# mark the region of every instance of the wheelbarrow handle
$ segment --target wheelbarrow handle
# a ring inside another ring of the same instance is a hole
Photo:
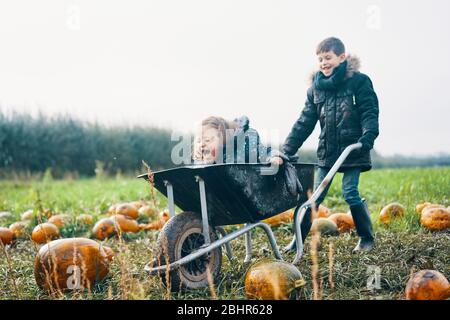
[[[317,200],[324,191],[335,175],[350,153],[355,150],[362,148],[362,143],[358,142],[359,143],[352,144],[346,147],[329,171],[325,177],[309,199],[296,210],[294,219],[295,225],[295,240],[297,243],[297,251],[296,255],[292,264],[297,264],[300,260],[302,256],[303,252],[303,244],[301,230],[301,223],[308,208],[313,206]]]
[[[334,164],[318,187],[313,193],[311,197],[308,201],[311,206],[317,200],[331,181],[348,156],[352,151],[362,148],[362,143],[358,142],[358,143],[353,144],[346,147]]]

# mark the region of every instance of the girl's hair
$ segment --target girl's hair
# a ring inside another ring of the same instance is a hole
[[[201,125],[203,126],[201,127],[208,127],[216,129],[221,135],[223,144],[225,145],[227,137],[231,135],[238,128],[238,124],[236,122],[232,121],[228,121],[221,117],[215,116],[210,116],[202,121]]]
[[[236,130],[239,126],[237,122],[225,120],[224,118],[216,116],[210,116],[201,121],[201,127],[207,127],[212,128],[218,131],[220,138],[221,138],[222,146],[226,146],[227,139],[231,138]],[[192,154],[194,160],[202,160],[202,156],[199,152],[198,145],[196,149],[196,139],[194,139],[193,150]]]

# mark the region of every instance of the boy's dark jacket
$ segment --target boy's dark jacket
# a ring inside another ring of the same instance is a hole
[[[298,150],[313,131],[317,121],[320,122],[321,130],[317,152],[318,162],[319,167],[331,167],[345,148],[349,145],[358,142],[363,143],[363,148],[352,152],[341,167],[340,172],[350,167],[360,167],[363,172],[372,169],[370,151],[373,147],[374,141],[379,133],[378,117],[379,113],[378,100],[371,81],[369,77],[359,71],[360,64],[359,59],[353,56],[348,56],[347,60],[341,64],[333,71],[333,75],[327,78],[319,71],[312,76],[312,85],[307,92],[307,99],[303,110],[284,143],[282,150],[287,156],[294,156]]]

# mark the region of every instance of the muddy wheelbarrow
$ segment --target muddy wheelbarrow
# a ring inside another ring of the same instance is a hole
[[[295,258],[292,263],[297,264],[302,257],[303,247],[300,225],[307,209],[312,206],[336,173],[351,151],[361,147],[360,142],[347,147],[338,159],[322,182],[308,200],[307,193],[313,189],[315,164],[294,163],[298,177],[303,186],[303,193],[295,197],[287,189],[282,171],[269,164],[253,164],[243,163],[203,165],[192,165],[154,172],[153,181],[155,188],[167,197],[170,217],[158,236],[155,252],[155,259],[144,267],[146,272],[159,275],[162,280],[173,291],[206,287],[211,281],[215,282],[220,273],[222,261],[222,246],[229,260],[233,259],[231,241],[241,236],[245,236],[245,262],[251,261],[252,253],[251,229],[261,228],[267,236],[275,258],[283,260],[281,253],[270,226],[261,221],[292,208],[296,206],[294,221],[295,237],[286,249],[293,248],[297,241]],[[229,233],[226,232],[223,227],[229,225],[244,225]],[[175,215],[175,204],[184,211]],[[148,179],[147,173],[137,177]]]

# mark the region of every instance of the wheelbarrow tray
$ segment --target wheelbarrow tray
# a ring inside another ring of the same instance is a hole
[[[273,216],[296,206],[306,201],[308,190],[312,191],[314,179],[314,164],[294,163],[298,177],[303,187],[303,193],[296,197],[289,193],[286,187],[284,171],[282,167],[274,173],[270,171],[270,164],[244,164],[236,164],[192,165],[154,172],[154,187],[167,197],[167,190],[166,183],[170,183],[173,187],[174,203],[184,211],[201,212],[200,192],[197,177],[201,178],[205,183],[207,206],[209,222],[213,226],[218,226],[256,222]],[[148,179],[148,174],[143,174],[138,177]]]

